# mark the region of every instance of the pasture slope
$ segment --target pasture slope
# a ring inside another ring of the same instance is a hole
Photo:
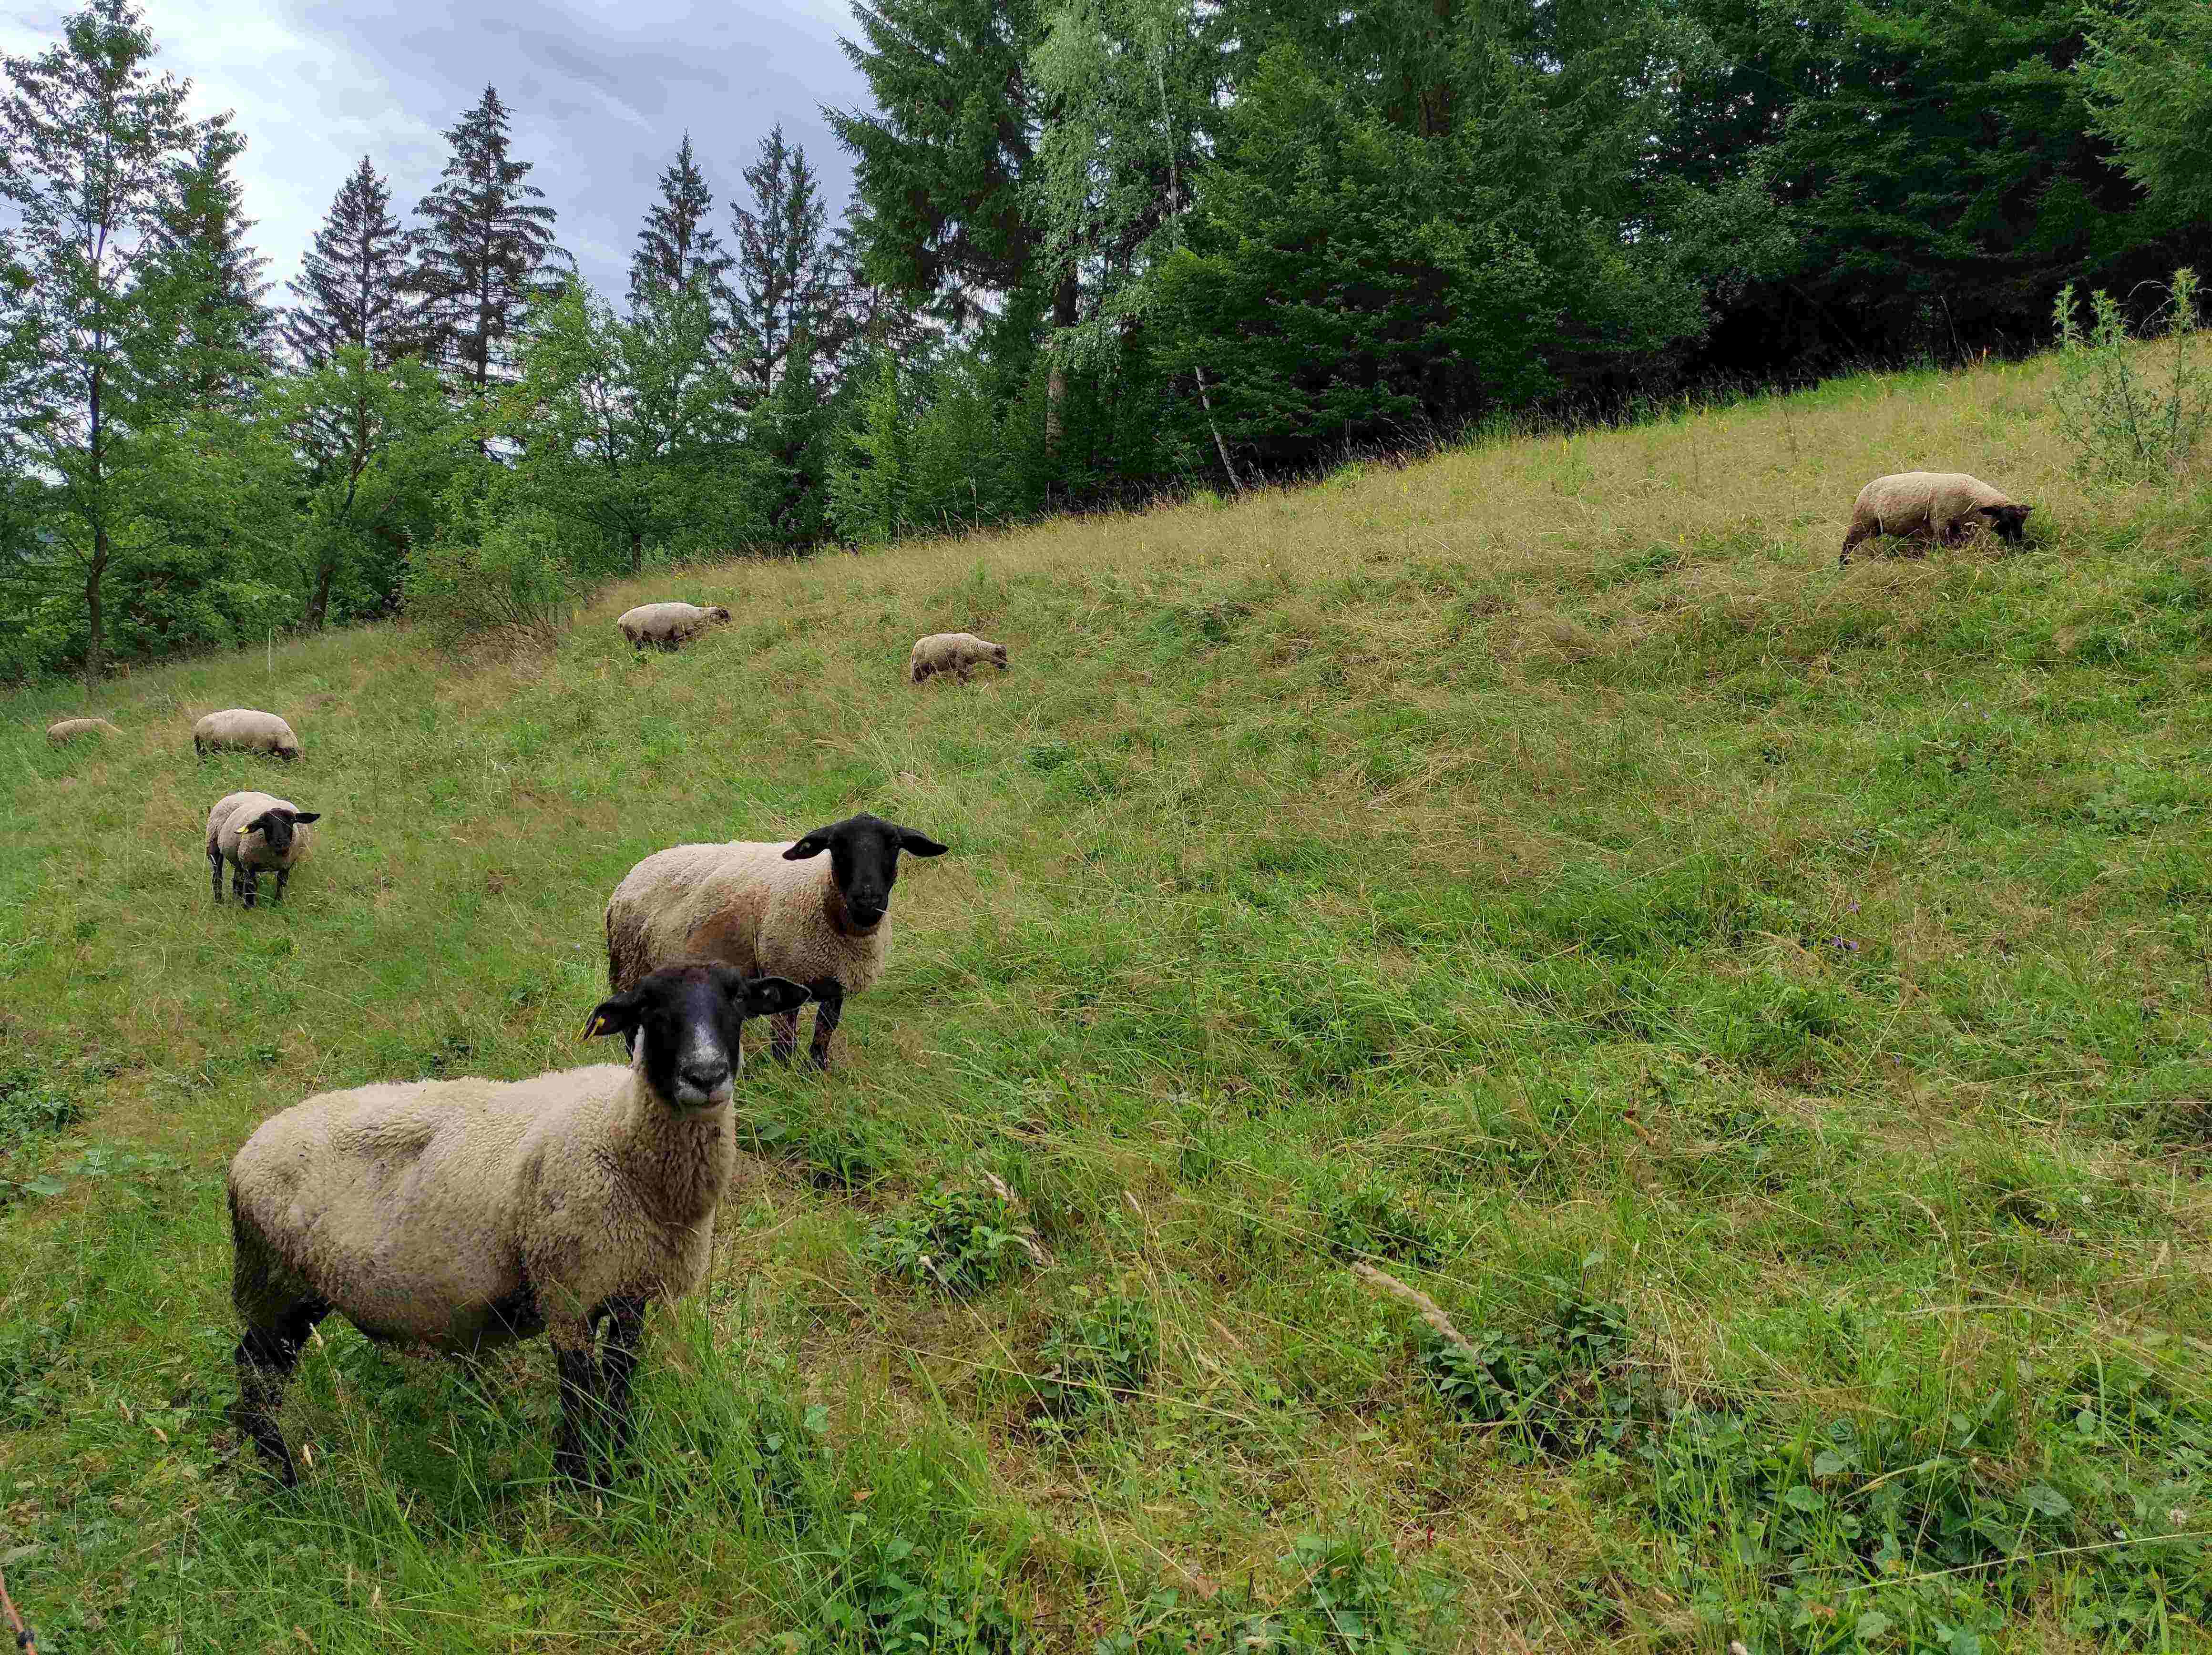
[[[2212,880],[2204,824],[2212,722],[2212,491],[2087,493],[2070,478],[2038,362],[1968,374],[1871,377],[1601,435],[1521,440],[1256,497],[794,565],[730,564],[602,592],[550,656],[458,669],[399,629],[362,629],[6,704],[0,1303],[0,1559],[52,1651],[989,1651],[2008,1650],[2203,1647],[2212,1596],[2212,1398],[2208,1393]],[[258,1119],[318,1088],[430,1073],[514,1076],[601,1058],[577,1034],[602,985],[600,903],[635,859],[682,840],[785,836],[866,807],[949,840],[954,854],[903,872],[891,972],[850,1009],[831,1076],[749,1069],[738,1106],[759,1162],[725,1211],[711,1290],[652,1331],[635,1472],[599,1500],[549,1484],[554,1386],[542,1344],[465,1369],[377,1352],[334,1319],[308,1353],[287,1420],[313,1464],[290,1500],[222,1460],[232,1384],[222,1166]],[[192,762],[191,717],[233,703],[288,714],[307,754],[277,785],[326,820],[283,909],[210,908],[198,834],[210,799],[272,773],[241,755]],[[1854,493],[1871,475],[1918,465],[1968,469],[2039,505],[2029,549],[1835,563]],[[736,621],[682,654],[635,656],[611,617],[665,596],[729,603]],[[901,682],[911,640],[948,627],[1009,642],[1013,671],[916,692]],[[80,706],[123,726],[105,745],[49,752],[40,729]],[[1465,1343],[1352,1271],[1363,1260],[1434,1297]]]

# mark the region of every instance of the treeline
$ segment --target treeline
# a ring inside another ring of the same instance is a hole
[[[1228,492],[1359,446],[1399,443],[1534,407],[1612,409],[1706,383],[1808,379],[1852,363],[2021,350],[2047,341],[2051,297],[2066,281],[2121,291],[2212,253],[2212,9],[2199,0],[1372,0],[1354,9],[1240,0],[863,0],[848,45],[873,106],[830,115],[856,167],[855,198],[834,221],[804,152],[770,132],[725,208],[686,136],[641,215],[626,293],[599,294],[579,277],[493,89],[454,124],[444,175],[404,220],[372,158],[344,181],[299,278],[276,300],[234,173],[244,141],[228,118],[195,122],[128,0],[93,0],[46,53],[6,63],[0,300],[0,676],[80,670],[417,606],[466,625],[553,604],[581,583],[674,555],[884,541],[1199,482]]]

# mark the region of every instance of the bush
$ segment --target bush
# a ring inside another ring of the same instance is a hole
[[[570,616],[576,594],[574,576],[551,522],[538,512],[520,512],[487,527],[476,546],[437,543],[423,549],[410,564],[405,583],[405,613],[426,629],[441,649],[513,645],[550,649]]]
[[[1037,1382],[1038,1395],[1048,1413],[1064,1421],[1085,1420],[1132,1399],[1143,1390],[1158,1362],[1159,1339],[1156,1317],[1147,1300],[1110,1291],[1057,1319],[1039,1348],[1042,1368]]]
[[[884,1272],[918,1284],[935,1283],[955,1295],[978,1291],[1009,1279],[1042,1252],[1020,1224],[1010,1203],[1000,1193],[939,1185],[902,1213],[888,1215],[872,1227],[864,1252],[868,1263]]]
[[[2119,302],[2100,288],[2089,294],[2090,325],[2081,328],[2074,285],[2063,288],[2054,306],[2053,322],[2062,356],[2062,378],[2051,397],[2083,471],[2114,481],[2153,480],[2167,476],[2186,465],[2212,420],[2212,369],[2199,348],[2198,282],[2193,269],[2177,270],[2165,302],[2154,312],[2144,332],[2161,345],[2154,354],[2130,342]]]

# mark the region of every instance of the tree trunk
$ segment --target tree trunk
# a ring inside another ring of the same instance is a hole
[[[321,630],[325,623],[328,600],[335,571],[335,560],[326,556],[319,561],[314,588],[307,610],[307,620],[310,629]]]
[[[629,532],[630,573],[635,577],[641,573],[642,547],[641,531],[633,527]]]
[[[1066,370],[1057,353],[1054,355],[1048,368],[1045,431],[1047,452],[1057,452],[1063,428],[1063,404],[1066,388]],[[1073,327],[1077,319],[1079,291],[1076,274],[1072,261],[1055,290],[1053,308],[1053,328],[1055,335]]]
[[[1216,448],[1234,494],[1242,496],[1243,485],[1214,416],[1202,367],[1194,367],[1200,397]]]
[[[94,527],[93,556],[88,567],[85,592],[88,633],[85,666],[86,682],[88,688],[97,685],[105,664],[105,641],[102,604],[102,586],[110,549],[106,530],[102,524]]]

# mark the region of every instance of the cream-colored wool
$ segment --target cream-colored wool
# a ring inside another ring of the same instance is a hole
[[[1877,536],[1936,539],[1940,544],[1961,539],[1984,523],[1984,508],[2016,505],[2001,491],[1968,474],[1916,471],[1882,476],[1867,484],[1856,499],[1851,525],[1842,549],[1846,556],[1854,545]]]
[[[961,682],[968,682],[975,665],[992,664],[1004,669],[1009,664],[1006,646],[965,632],[928,635],[915,641],[909,662],[909,681],[918,685],[934,674],[952,672]]]
[[[247,791],[232,793],[217,801],[210,812],[206,831],[206,852],[210,860],[219,858],[232,866],[261,871],[283,871],[295,866],[305,854],[313,829],[304,823],[295,828],[291,845],[282,852],[269,846],[265,834],[248,827],[270,809],[282,809],[298,814],[301,809],[293,802],[262,792]]]
[[[232,1161],[228,1182],[240,1248],[235,1292],[249,1326],[265,1325],[311,1290],[374,1338],[465,1353],[535,1331],[505,1320],[527,1299],[558,1349],[588,1349],[593,1313],[612,1298],[665,1299],[692,1291],[708,1267],[714,1217],[737,1164],[731,1106],[678,1111],[654,1096],[643,1077],[643,1045],[632,1065],[600,1064],[505,1083],[477,1079],[390,1082],[317,1095],[265,1121]]]
[[[732,611],[721,606],[702,608],[682,602],[663,602],[635,607],[622,614],[617,623],[627,640],[634,646],[653,644],[672,647],[688,641],[704,632],[710,624],[729,622]]]
[[[893,925],[889,913],[865,933],[850,925],[828,852],[793,862],[782,857],[795,841],[680,846],[656,853],[636,864],[610,898],[605,917],[611,988],[622,992],[653,970],[681,959],[713,959],[748,974],[777,976],[805,985],[835,980],[848,996],[866,990],[882,975]]]
[[[50,742],[58,744],[65,743],[82,737],[120,734],[118,727],[105,719],[94,718],[79,718],[62,720],[49,726],[46,733]]]
[[[287,721],[276,714],[251,709],[234,708],[207,714],[195,724],[193,736],[196,754],[230,749],[270,753],[289,760],[300,756],[302,745]]]

